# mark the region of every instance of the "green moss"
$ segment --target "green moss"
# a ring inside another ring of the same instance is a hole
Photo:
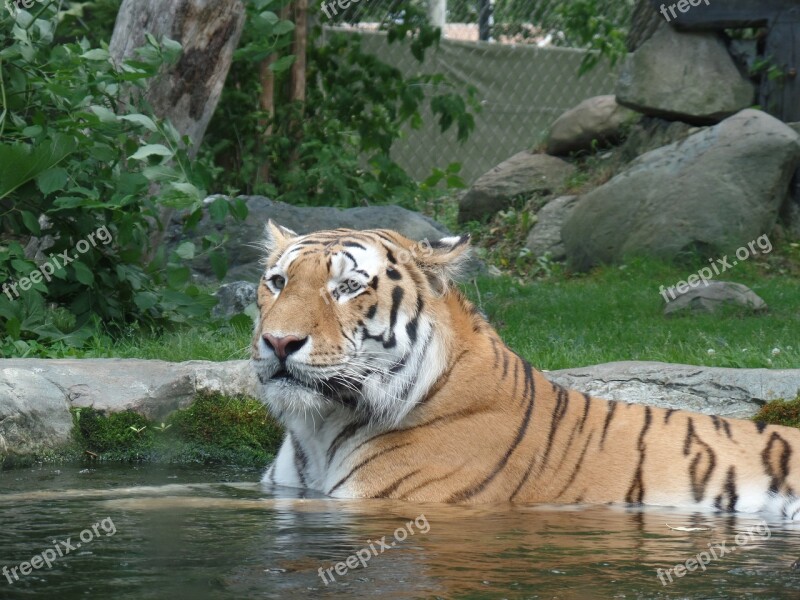
[[[132,411],[126,411],[107,415],[92,409],[77,409],[73,411],[75,422],[75,436],[81,455],[90,460],[117,461],[138,461],[180,463],[229,464],[245,466],[263,466],[275,456],[283,434],[281,428],[269,415],[261,402],[246,396],[229,397],[214,393],[199,395],[191,406],[172,414],[162,423],[156,423]]]
[[[800,427],[800,392],[796,399],[788,401],[784,400],[778,400],[772,401],[763,406],[757,414],[753,418],[753,420],[763,422],[768,424],[781,425],[795,427]]]

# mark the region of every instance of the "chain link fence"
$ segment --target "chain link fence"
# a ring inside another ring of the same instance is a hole
[[[617,72],[604,60],[583,75],[578,74],[587,51],[571,47],[574,43],[560,28],[564,19],[559,11],[564,2],[529,0],[456,0],[448,1],[439,49],[427,51],[424,63],[417,62],[406,48],[389,43],[380,29],[389,19],[403,18],[394,11],[395,0],[344,0],[347,9],[329,8],[330,18],[322,17],[326,36],[340,31],[361,37],[362,47],[407,75],[440,73],[463,90],[473,86],[480,109],[475,116],[475,128],[466,143],[459,142],[454,131],[441,134],[433,114],[423,114],[423,125],[418,129],[405,128],[404,135],[392,148],[393,158],[417,180],[427,178],[433,167],[444,168],[452,162],[461,163],[461,175],[467,184],[519,151],[536,147],[544,138],[550,125],[561,114],[591,96],[614,93]],[[614,0],[616,9],[630,6],[626,0]],[[604,0],[588,0],[596,5]],[[626,19],[625,13],[613,18]]]

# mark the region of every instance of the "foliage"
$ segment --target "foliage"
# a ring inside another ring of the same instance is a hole
[[[775,400],[765,404],[753,418],[754,421],[770,424],[794,427],[800,427],[800,391],[797,398],[789,401],[783,400]]]
[[[405,75],[364,50],[358,37],[328,32],[323,42],[319,25],[310,31],[307,62],[307,98],[302,105],[283,100],[292,56],[286,53],[293,29],[273,11],[281,8],[266,0],[254,0],[248,4],[248,21],[217,112],[210,125],[205,142],[206,151],[223,167],[217,180],[218,187],[248,193],[260,193],[295,204],[353,206],[368,203],[397,203],[409,206],[436,193],[432,186],[420,187],[390,156],[391,145],[400,138],[403,126],[420,127],[424,107],[437,119],[442,133],[454,127],[459,140],[464,141],[475,126],[472,111],[477,110],[473,89],[460,90],[440,74]],[[426,52],[438,45],[439,31],[429,26],[422,9],[409,0],[397,3],[382,24],[390,42],[411,53],[409,60],[423,61]],[[275,114],[270,115],[255,109],[261,89],[259,62],[272,52],[284,54],[270,65],[276,79]],[[464,185],[457,176],[458,165],[453,165],[443,182],[451,188]]]
[[[264,405],[255,399],[244,396],[227,397],[216,393],[201,393],[189,408],[173,412],[162,424],[152,421],[132,411],[105,414],[90,408],[73,410],[76,440],[84,458],[91,457],[95,460],[128,461],[220,463],[264,467],[276,453],[283,435],[282,429],[268,414]]]
[[[56,26],[62,17],[54,2],[37,3],[35,15],[20,9],[0,14],[0,232],[0,280],[6,284],[0,297],[0,355],[32,355],[55,343],[79,347],[103,325],[114,328],[127,321],[154,326],[206,316],[215,300],[190,283],[186,262],[201,252],[209,252],[219,274],[224,274],[223,236],[208,236],[198,248],[186,242],[172,252],[150,247],[150,236],[164,206],[188,210],[187,227],[196,224],[202,216],[207,174],[187,159],[185,143],[172,125],[155,117],[140,98],[145,83],[180,52],[179,44],[167,39],[160,44],[151,37],[135,58],[116,68],[105,47],[91,47],[87,40],[56,42]],[[221,222],[229,210],[242,219],[247,211],[244,203],[219,200],[209,207],[212,217]]]
[[[635,0],[558,0],[497,0],[493,13],[495,22],[494,31],[496,35],[518,36],[523,38],[533,36],[541,37],[543,32],[550,34],[553,43],[562,46],[584,48],[594,52],[587,53],[581,64],[579,73],[585,73],[596,65],[604,57],[613,65],[626,54],[625,40]]]

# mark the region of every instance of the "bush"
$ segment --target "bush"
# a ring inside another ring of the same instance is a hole
[[[200,252],[209,252],[218,274],[224,274],[223,236],[208,236],[200,249],[187,242],[172,252],[150,246],[163,207],[187,209],[189,228],[201,219],[208,173],[188,160],[185,141],[170,123],[155,117],[140,96],[149,78],[181,51],[179,45],[167,39],[160,45],[151,37],[135,58],[115,67],[105,47],[91,47],[86,39],[56,43],[56,26],[65,14],[51,1],[35,5],[34,14],[20,9],[0,13],[0,171],[0,281],[4,282],[0,299],[0,355],[45,354],[51,345],[81,346],[101,329],[133,322],[146,329],[205,316],[216,301],[191,283],[186,262]],[[209,207],[213,217],[221,223],[228,211],[229,202],[220,199]],[[247,214],[243,202],[229,204],[236,217]]]

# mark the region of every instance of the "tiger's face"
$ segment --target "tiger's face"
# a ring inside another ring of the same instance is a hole
[[[351,413],[356,418],[391,424],[398,423],[439,377],[447,361],[447,340],[442,328],[437,327],[437,309],[450,286],[451,276],[467,256],[468,237],[447,238],[434,242],[415,242],[388,230],[357,231],[341,229],[300,236],[271,222],[267,226],[267,259],[258,290],[259,317],[252,344],[252,358],[267,401],[280,418],[291,413],[314,413],[323,418],[333,411]]]

